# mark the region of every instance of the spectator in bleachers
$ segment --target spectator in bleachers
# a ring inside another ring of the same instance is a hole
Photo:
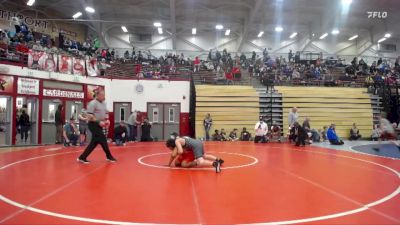
[[[269,140],[267,140],[268,126],[264,121],[264,118],[261,116],[260,115],[260,120],[256,123],[255,128],[255,135],[254,142],[257,143],[262,142],[260,143],[265,143]]]
[[[213,121],[211,117],[210,113],[208,113],[203,121],[203,125],[205,130],[205,140],[208,141],[210,140],[210,136],[209,132],[211,128]]]
[[[193,61],[194,65],[194,72],[199,72],[200,68],[200,61],[198,57],[199,56],[196,56],[194,62]]]
[[[327,137],[329,141],[332,145],[343,145],[344,143],[338,136],[336,133],[335,129],[336,125],[334,124],[330,124],[332,125],[328,128],[327,133]]]
[[[243,141],[250,141],[251,137],[251,134],[246,130],[246,126],[245,128],[244,126],[240,136],[240,140]]]
[[[353,123],[353,125],[351,129],[350,130],[350,137],[349,139],[350,141],[355,140],[361,139],[362,136],[359,134],[359,130],[356,125],[356,123]]]
[[[212,136],[212,140],[215,141],[222,141],[222,137],[220,133],[219,134],[219,130],[215,130],[215,132]]]

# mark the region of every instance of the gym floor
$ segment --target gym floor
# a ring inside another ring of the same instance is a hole
[[[162,141],[153,143],[131,143],[122,147],[111,146],[111,150],[119,162],[111,164],[105,160],[105,156],[99,145],[89,158],[91,164],[82,164],[75,162],[83,147],[42,146],[16,149],[12,148],[0,150],[0,224],[7,224],[172,224],[371,224],[400,224],[400,161],[396,157],[399,151],[391,145],[378,153],[369,150],[374,143],[368,142],[348,142],[346,146],[333,147],[326,143],[303,147],[296,147],[288,143],[255,144],[251,142],[205,142],[205,151],[226,160],[221,173],[217,174],[213,168],[173,169],[166,167],[170,153]],[[392,152],[396,155],[378,155],[388,151]]]

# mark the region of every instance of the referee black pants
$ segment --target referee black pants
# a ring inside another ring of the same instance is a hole
[[[113,157],[109,149],[106,136],[104,134],[101,126],[96,122],[89,122],[88,124],[88,128],[91,132],[92,136],[91,140],[89,144],[84,151],[79,157],[79,159],[86,160],[87,158],[99,143],[102,147],[108,159],[113,159]]]

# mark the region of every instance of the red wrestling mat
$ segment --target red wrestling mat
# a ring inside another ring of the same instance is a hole
[[[205,151],[224,159],[225,163],[220,174],[216,174],[212,168],[180,169],[171,169],[164,166],[169,160],[169,150],[161,143],[135,143],[122,147],[111,147],[111,151],[118,160],[115,164],[106,162],[104,154],[99,146],[88,159],[92,162],[86,165],[77,163],[76,158],[83,149],[79,147],[64,148],[59,146],[49,146],[22,151],[2,153],[0,160],[0,224],[124,224],[141,223],[164,224],[249,224],[253,223],[274,224],[400,224],[400,161],[348,152],[331,150],[315,147],[297,147],[287,144],[272,143],[264,144],[255,144],[251,142],[236,142],[232,143],[210,142],[205,144]]]

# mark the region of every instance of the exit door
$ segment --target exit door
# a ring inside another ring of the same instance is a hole
[[[17,97],[17,116],[19,117],[22,113],[22,111],[24,111],[28,114],[30,123],[30,126],[28,132],[28,137],[27,142],[23,141],[20,137],[20,133],[18,134],[19,136],[16,137],[16,143],[17,145],[22,144],[37,144],[38,142],[38,100],[37,98],[25,97]],[[21,129],[18,130],[21,132]]]
[[[55,117],[55,113],[59,104],[62,104],[61,100],[57,99],[43,99],[42,104],[42,144],[54,144],[56,140],[56,134]]]
[[[11,129],[13,125],[16,120],[16,118],[12,119],[12,110],[13,112],[12,105],[12,97],[6,96],[0,96],[0,146],[7,146],[11,145],[12,141],[12,129]]]
[[[66,101],[66,106],[65,111],[66,115],[65,119],[67,120],[64,122],[69,122],[70,118],[72,118],[72,116],[75,120],[75,123],[79,122],[78,121],[78,116],[81,112],[83,108],[83,103],[79,101]]]
[[[114,114],[114,120],[115,126],[118,126],[119,122],[122,121],[127,121],[131,113],[131,103],[127,102],[117,102],[119,103],[114,103],[114,110],[113,108]]]
[[[151,133],[155,140],[167,140],[171,133],[175,132],[179,134],[180,118],[180,103],[148,103],[147,111],[149,116],[149,120],[152,124]]]

